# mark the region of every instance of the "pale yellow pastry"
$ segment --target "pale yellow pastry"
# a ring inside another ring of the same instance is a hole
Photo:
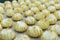
[[[42,34],[41,39],[42,40],[58,40],[58,38],[57,34],[53,31],[46,31]]]
[[[50,24],[55,24],[57,22],[57,18],[52,14],[48,15],[46,18],[46,20],[49,21]]]
[[[31,16],[30,16],[26,18],[25,21],[27,24],[35,24],[36,22],[35,18]]]
[[[7,4],[11,4],[11,2],[9,1],[5,1],[4,4],[6,5]]]
[[[6,16],[11,17],[15,14],[13,9],[10,9],[6,10]]]
[[[1,22],[4,18],[4,15],[2,14],[0,14],[0,20]]]
[[[22,13],[23,11],[21,7],[16,7],[18,8],[14,8],[14,12],[17,13]]]
[[[34,12],[30,10],[26,11],[25,10],[24,16],[33,16],[34,14]]]
[[[46,9],[44,9],[43,11],[42,9],[42,14],[45,14],[43,15],[48,16],[50,13],[50,11]]]
[[[49,28],[49,22],[44,20],[41,20],[37,22],[36,25],[38,25],[40,28],[45,29]]]
[[[13,15],[12,18],[12,19],[16,21],[24,19],[23,18],[23,16],[19,13],[17,13]]]
[[[48,7],[50,6],[49,2],[45,2],[44,4],[47,8]]]
[[[1,23],[0,25],[0,31],[3,29]]]
[[[40,12],[36,14],[35,13],[34,17],[37,21],[38,20],[44,19],[45,15],[42,13]]]
[[[60,9],[60,4],[55,4],[54,7],[55,5],[56,9]]]
[[[55,2],[56,3],[60,3],[60,0],[54,0]]]
[[[49,6],[48,9],[50,12],[55,12],[56,10],[55,6]]]
[[[55,31],[59,36],[60,34],[60,25],[57,24],[52,26],[51,25],[50,30]]]
[[[49,5],[55,6],[53,5],[55,5],[55,1],[49,1]]]
[[[13,30],[9,29],[3,29],[1,32],[1,36],[3,40],[10,40],[14,39],[15,35],[15,32]]]
[[[58,20],[59,18],[60,20],[60,10],[56,11],[55,10],[54,14]]]
[[[8,18],[6,18],[2,20],[1,23],[2,27],[7,27],[8,28],[12,26],[12,20]]]
[[[24,34],[21,34],[17,36],[14,40],[30,40],[29,36]]]
[[[0,7],[3,7],[3,9],[5,5],[4,4],[4,3],[0,3]]]
[[[39,12],[39,9],[36,7],[31,7],[31,11],[33,11],[35,13]]]
[[[36,26],[32,26],[28,28],[27,32],[29,36],[33,37],[37,37],[41,36],[43,32],[41,28],[40,27],[35,25]]]
[[[18,3],[24,2],[24,0],[18,0]]]
[[[14,24],[14,29],[18,32],[22,32],[27,30],[28,26],[25,22],[21,21],[19,21]]]
[[[0,7],[0,14],[3,14],[4,12],[4,8],[2,7]]]
[[[23,11],[26,11],[30,8],[26,5],[21,5],[21,7]]]

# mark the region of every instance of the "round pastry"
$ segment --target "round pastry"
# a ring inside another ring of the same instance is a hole
[[[39,9],[36,7],[31,7],[31,11],[33,11],[35,13],[39,12]]]
[[[37,24],[40,28],[44,29],[47,29],[49,26],[49,22],[44,20],[41,20],[36,23],[36,26]]]
[[[56,10],[55,6],[49,6],[48,9],[50,12],[55,12]]]
[[[14,12],[17,13],[22,13],[23,12],[22,8],[18,7],[16,8],[14,8]]]
[[[4,3],[0,3],[0,7],[3,7],[4,9]]]
[[[14,29],[18,32],[22,32],[26,30],[27,30],[28,26],[26,23],[22,21],[19,21],[14,24]]]
[[[50,13],[50,11],[46,9],[42,10],[42,13],[46,16],[48,16]]]
[[[27,5],[21,5],[21,7],[23,11],[27,11],[29,9]]]
[[[36,19],[35,21],[34,17],[30,16],[26,18],[25,21],[27,24],[35,24],[36,23]]]
[[[2,21],[4,17],[1,13],[0,16],[0,21]]]
[[[58,38],[57,34],[53,31],[46,31],[42,34],[41,39],[42,40],[58,40]]]
[[[57,18],[52,14],[48,15],[46,18],[46,20],[49,21],[50,24],[55,24],[57,22]]]
[[[24,2],[24,0],[18,0],[18,3]]]
[[[44,4],[47,8],[48,7],[50,6],[49,2],[45,2]]]
[[[3,14],[4,12],[4,11],[3,7],[0,7],[0,14]]]
[[[44,13],[43,15],[40,11],[39,13],[34,15],[34,17],[37,21],[38,20],[44,19],[45,15],[44,17]]]
[[[15,40],[30,40],[30,39],[27,35],[23,34],[21,34],[14,39]]]
[[[8,9],[7,11],[6,9],[6,14],[8,17],[12,17],[14,14],[14,10],[12,9]]]
[[[52,26],[51,25],[50,30],[55,31],[59,36],[60,34],[60,25],[57,24]]]
[[[57,19],[60,19],[60,9],[59,11],[55,11],[54,15],[55,15]]]
[[[60,9],[60,4],[55,4],[56,9]]]
[[[24,19],[23,18],[23,16],[19,13],[17,13],[13,15],[12,18],[12,19],[16,21]]]
[[[2,28],[3,27],[11,27],[12,25],[12,20],[8,18],[4,19],[1,21]]]
[[[33,16],[35,14],[30,10],[26,11],[25,10],[24,16]]]
[[[15,35],[15,32],[13,30],[9,29],[3,29],[1,32],[1,36],[3,40],[10,40],[14,39]]]
[[[0,23],[0,32],[2,29],[2,25]]]
[[[40,27],[35,25],[36,26],[29,27],[27,31],[28,35],[32,37],[37,37],[41,36],[43,32],[41,28]]]
[[[11,2],[9,1],[5,1],[4,4],[6,5],[7,4],[11,4]]]
[[[49,1],[49,4],[53,6],[55,5],[55,1]]]

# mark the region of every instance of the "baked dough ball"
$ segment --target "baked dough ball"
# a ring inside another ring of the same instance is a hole
[[[44,4],[40,4],[38,7],[39,10],[43,10],[47,8],[46,7]]]
[[[25,21],[27,24],[35,24],[36,22],[35,18],[31,16],[30,16],[26,18]]]
[[[0,32],[2,29],[2,25],[0,23]]]
[[[46,20],[49,21],[50,24],[55,24],[57,22],[57,18],[52,14],[48,15],[46,18]]]
[[[16,7],[18,8],[14,8],[14,12],[17,13],[22,13],[23,11],[21,7]]]
[[[24,19],[23,18],[23,16],[19,13],[17,13],[13,15],[12,18],[12,19],[16,21]]]
[[[0,15],[0,20],[1,22],[4,18],[4,17],[1,13]]]
[[[4,12],[4,8],[2,7],[0,7],[0,14],[3,14]]]
[[[4,4],[4,3],[0,3],[0,7],[3,7],[3,9],[5,5]]]
[[[33,11],[35,13],[39,12],[39,9],[36,7],[31,7],[31,11]]]
[[[50,30],[55,31],[59,36],[60,34],[60,25],[57,24],[52,26],[51,25]]]
[[[14,24],[14,29],[18,32],[22,32],[26,30],[27,30],[28,26],[26,23],[22,21],[19,21]]]
[[[53,6],[55,5],[55,1],[49,1],[49,4]]]
[[[47,29],[49,26],[49,22],[44,20],[41,20],[36,23],[36,26],[37,24],[40,28],[44,29]]]
[[[42,40],[58,40],[58,38],[57,34],[53,31],[46,31],[42,34],[41,39]]]
[[[18,3],[24,2],[24,0],[18,0]]]
[[[17,1],[15,0],[13,0],[12,3],[12,7],[15,8],[19,7],[19,5]]]
[[[41,28],[40,27],[35,25],[36,26],[29,27],[27,31],[28,35],[32,37],[37,37],[41,36],[43,32]]]
[[[30,40],[30,39],[27,35],[23,34],[21,34],[17,36],[14,40]]]
[[[54,7],[55,5],[56,9],[60,9],[60,4],[55,4]]]
[[[48,9],[50,12],[55,12],[56,10],[55,6],[49,6]]]
[[[50,11],[46,9],[42,10],[42,13],[46,16],[48,16],[50,13]]]
[[[26,11],[25,10],[24,16],[33,16],[34,14],[34,12],[30,10]]]
[[[7,4],[11,4],[11,2],[9,1],[5,1],[4,4],[6,5]]]
[[[60,9],[59,11],[55,11],[54,15],[55,15],[57,19],[60,19]]]
[[[14,14],[14,10],[12,9],[8,9],[7,11],[6,9],[6,14],[8,17],[12,17]]]
[[[12,25],[12,20],[8,18],[4,19],[1,21],[2,28],[3,27],[11,27]]]
[[[44,4],[47,8],[48,7],[50,6],[49,2],[45,2]]]
[[[13,30],[9,29],[3,29],[1,32],[1,36],[3,40],[10,40],[14,39],[15,35],[15,32]]]
[[[26,11],[30,8],[26,5],[21,5],[21,7],[23,11]]]
[[[44,13],[43,15],[40,11],[39,13],[34,15],[34,17],[37,21],[38,20],[44,19],[45,15],[44,17]]]

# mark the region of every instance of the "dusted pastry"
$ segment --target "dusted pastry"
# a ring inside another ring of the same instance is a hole
[[[29,10],[27,11],[25,11],[24,16],[33,16],[34,15],[33,11]]]
[[[0,14],[0,22],[4,19],[4,15],[2,14]]]
[[[48,9],[50,12],[55,12],[56,10],[55,6],[49,6]]]
[[[42,13],[46,16],[48,16],[50,13],[50,11],[46,9],[42,10]]]
[[[3,14],[4,12],[4,8],[2,7],[0,7],[0,14]]]
[[[42,34],[41,39],[42,40],[58,40],[58,38],[57,34],[53,31],[46,31]]]
[[[55,5],[55,1],[49,1],[49,5],[54,6]]]
[[[10,40],[14,39],[15,35],[15,32],[13,30],[9,29],[3,29],[1,32],[1,36],[3,40]]]
[[[27,30],[28,26],[25,22],[21,21],[19,21],[14,24],[14,29],[18,32],[22,32]]]
[[[7,10],[6,11],[6,16],[11,17],[14,15],[14,10],[13,9],[9,9]]]
[[[31,39],[27,36],[29,35],[21,34],[17,36],[14,40],[29,40]]]
[[[49,28],[49,22],[44,20],[41,20],[37,22],[36,25],[38,25],[40,28],[45,29]]]
[[[18,8],[14,8],[14,12],[17,13],[22,13],[23,11],[21,7],[16,7]]]
[[[36,22],[35,18],[31,16],[30,16],[26,18],[25,21],[27,24],[35,24]]]
[[[11,2],[9,1],[5,1],[4,4],[6,5],[7,4],[11,4]]]
[[[0,3],[0,7],[3,7],[4,9],[4,3]]]
[[[4,19],[1,21],[2,28],[3,27],[7,27],[7,28],[12,26],[12,20],[8,18]]]
[[[54,7],[55,5],[56,9],[60,9],[60,4],[55,4]]]
[[[57,18],[52,14],[48,15],[46,18],[46,20],[49,21],[50,24],[55,24],[57,22]]]
[[[33,11],[35,13],[39,12],[39,9],[36,7],[31,7],[31,11]]]
[[[0,23],[0,32],[2,29],[2,25]]]
[[[60,25],[57,24],[52,26],[51,25],[50,30],[55,31],[59,36],[60,34]]]
[[[56,11],[55,10],[54,14],[57,19],[60,19],[60,10]]]
[[[24,19],[23,18],[23,16],[19,13],[17,13],[13,15],[12,18],[12,19],[16,21]]]
[[[33,37],[37,37],[41,36],[43,32],[41,28],[40,27],[35,25],[36,26],[32,26],[28,28],[27,32],[29,36]]]
[[[37,21],[38,20],[44,19],[45,15],[41,12],[40,12],[36,14],[35,13],[34,17]]]

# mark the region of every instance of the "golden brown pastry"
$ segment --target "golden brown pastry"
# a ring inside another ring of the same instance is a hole
[[[58,38],[57,34],[53,31],[46,31],[42,34],[41,39],[42,40],[58,40]]]
[[[28,26],[25,22],[21,21],[19,21],[14,24],[14,29],[18,32],[23,32],[27,30]]]
[[[1,36],[3,40],[10,40],[14,39],[15,35],[15,32],[13,30],[9,29],[3,29],[1,32]]]
[[[25,21],[27,24],[35,24],[36,22],[35,18],[31,16],[30,16],[26,18]]]
[[[36,26],[32,26],[28,28],[27,32],[29,36],[33,37],[37,37],[41,36],[42,32],[43,32],[41,28],[40,27],[35,25]]]

